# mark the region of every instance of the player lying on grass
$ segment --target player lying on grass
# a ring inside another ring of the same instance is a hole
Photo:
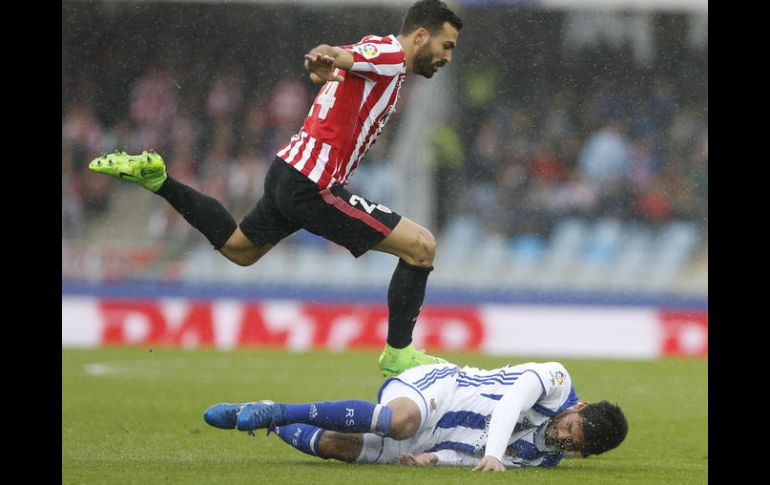
[[[628,428],[626,418],[619,407],[606,401],[591,404],[579,401],[567,370],[558,362],[544,363],[529,363],[490,370],[446,364],[423,365],[408,370],[383,382],[378,395],[378,403],[359,400],[329,401],[295,404],[266,401],[236,404],[222,403],[211,406],[204,413],[205,421],[216,428],[244,430],[253,436],[254,430],[265,428],[301,452],[320,457],[358,463],[400,463],[410,465],[471,465],[476,470],[504,471],[506,467],[553,467],[567,454],[585,457],[605,452],[618,446],[626,436]]]

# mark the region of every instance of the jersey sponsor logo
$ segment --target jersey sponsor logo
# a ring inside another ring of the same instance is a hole
[[[380,52],[376,45],[371,43],[367,43],[360,46],[358,48],[359,53],[367,59],[372,59],[380,55]]]
[[[559,371],[549,371],[549,376],[550,374],[551,378],[552,385],[561,385],[563,384],[565,379],[565,375],[563,372]]]

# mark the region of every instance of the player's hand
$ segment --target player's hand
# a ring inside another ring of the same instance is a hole
[[[319,85],[323,85],[327,82],[316,75],[316,74],[311,72],[309,75],[311,81],[316,85],[321,86]]]
[[[323,54],[305,54],[305,68],[312,74],[314,74],[323,81],[338,81],[336,82],[344,81],[344,78],[334,73],[336,66],[335,60],[330,56]]]
[[[408,453],[402,453],[399,458],[399,460],[402,465],[423,466],[432,466],[436,464],[438,460],[438,456],[434,453],[423,453],[416,456]]]
[[[506,470],[505,466],[503,465],[501,461],[494,457],[490,456],[485,456],[473,470],[474,471],[497,471],[501,472]]]

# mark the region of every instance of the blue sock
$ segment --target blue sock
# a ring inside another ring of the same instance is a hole
[[[294,423],[295,424],[282,425],[275,428],[275,433],[285,442],[300,451],[307,454],[327,459],[329,457],[322,455],[318,449],[318,443],[325,430],[308,424]]]
[[[385,437],[389,433],[392,415],[391,409],[386,406],[363,400],[345,400],[343,401],[328,401],[298,404],[290,404],[276,403],[275,407],[279,408],[275,414],[274,423],[279,426],[290,423],[305,423],[314,425],[327,430],[352,433],[361,432],[372,432]]]

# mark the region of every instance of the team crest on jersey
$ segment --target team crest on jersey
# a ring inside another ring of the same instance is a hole
[[[549,375],[551,376],[551,381],[553,385],[561,385],[563,384],[565,379],[565,375],[563,372],[559,371],[549,371]]]
[[[372,59],[380,55],[380,52],[376,45],[371,43],[361,45],[358,49],[359,51],[366,59]]]

